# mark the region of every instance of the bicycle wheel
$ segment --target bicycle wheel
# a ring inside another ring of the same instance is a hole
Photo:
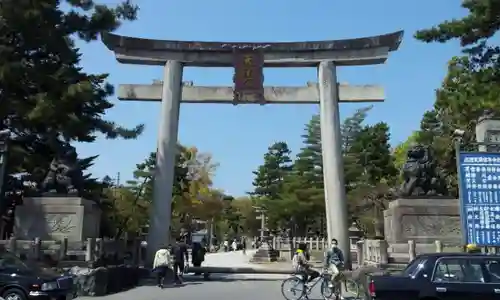
[[[348,294],[348,296],[358,299],[360,291],[359,285],[358,282],[352,279],[345,279],[344,283],[345,289]]]
[[[331,298],[335,291],[335,287],[332,285],[330,280],[324,279],[323,278],[321,285],[321,293],[324,298],[327,299]]]
[[[284,298],[288,300],[298,300],[302,298],[306,293],[306,286],[302,279],[298,277],[294,276],[284,280],[281,285],[281,291]]]

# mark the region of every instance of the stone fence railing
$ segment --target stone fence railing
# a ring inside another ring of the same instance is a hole
[[[49,259],[53,261],[63,261],[67,260],[78,261],[92,262],[104,257],[113,257],[116,259],[127,257],[137,263],[141,260],[142,252],[141,242],[139,239],[131,241],[94,238],[89,238],[85,241],[79,242],[68,242],[68,238],[61,241],[42,241],[39,237],[32,240],[18,240],[14,237],[8,240],[0,240],[0,245],[6,248],[10,251],[22,257],[37,260]]]
[[[327,249],[329,244],[327,239],[323,238],[318,238],[296,237],[290,239],[288,238],[274,237],[269,239],[269,242],[273,249],[280,250],[289,250],[291,245],[297,245],[300,243],[307,243],[309,250],[323,250]],[[351,239],[351,251],[356,251],[356,242],[360,239]],[[255,242],[257,238],[254,238]]]
[[[398,245],[398,250],[392,249],[396,247],[390,245],[384,240],[376,240],[364,239],[366,240],[356,242],[357,262],[360,265],[370,264],[373,265],[385,265],[395,261],[399,257],[399,263],[407,263],[411,261],[419,254],[423,253],[442,252],[446,248],[446,252],[461,252],[462,248],[458,246],[445,246],[441,241],[437,240],[432,244],[416,244],[413,240],[409,240],[406,247],[403,245]]]
[[[390,263],[397,263],[406,264],[415,258],[418,254],[436,252],[458,252],[462,251],[461,247],[448,245],[444,245],[439,239],[433,243],[427,244],[417,244],[411,239],[407,244],[389,245],[386,240],[379,240],[365,239],[363,240],[351,239],[350,243],[351,253],[351,258],[359,265],[386,265]],[[316,251],[325,251],[328,247],[328,241],[324,238],[310,238],[298,237],[290,239],[275,237],[269,240],[270,245],[275,249],[280,251],[280,256],[287,257],[286,251],[290,251],[291,245],[298,245],[298,243],[306,243],[309,249]]]

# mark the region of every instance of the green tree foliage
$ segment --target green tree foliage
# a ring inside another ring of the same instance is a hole
[[[274,218],[270,215],[270,223],[273,222],[276,227],[286,228],[290,228],[290,223],[294,224],[296,230],[295,234],[305,234],[310,231],[322,231],[325,217],[318,211],[324,210],[323,169],[320,120],[319,115],[314,115],[306,126],[302,137],[304,146],[297,155],[292,169],[289,175],[285,179],[285,186],[282,195],[283,202],[277,203],[273,209],[276,212]]]
[[[468,10],[468,15],[462,18],[446,21],[429,29],[417,31],[415,37],[420,40],[427,42],[446,42],[452,39],[459,39],[462,46],[466,47],[474,45],[483,44],[497,32],[500,28],[500,4],[495,0],[466,0],[462,2],[462,7]]]
[[[352,145],[357,139],[363,129],[363,125],[368,113],[372,109],[372,105],[367,107],[361,108],[355,111],[353,115],[345,119],[341,125],[341,131],[343,142],[342,147],[343,153],[344,171],[346,190],[347,194],[355,186],[357,181],[359,180],[360,170],[357,156],[350,154]]]
[[[414,36],[418,39],[425,42],[446,42],[453,39],[458,39],[464,48],[465,56],[452,58],[449,64],[448,73],[441,88],[437,92],[436,102],[433,113],[445,135],[457,128],[466,130],[473,135],[474,126],[477,120],[487,109],[497,114],[500,112],[500,106],[498,100],[500,76],[500,62],[499,58],[500,48],[496,45],[491,44],[489,39],[499,30],[500,3],[495,0],[471,1],[462,1],[462,7],[468,10],[469,14],[462,18],[444,22],[432,28],[418,31]]]
[[[267,152],[264,156],[264,163],[255,171],[253,173],[255,177],[253,181],[254,191],[248,194],[257,197],[265,198],[269,200],[273,200],[278,199],[283,187],[284,178],[290,170],[292,161],[290,157],[291,152],[286,142],[276,142],[269,147]]]
[[[500,92],[500,62],[499,58],[500,48],[496,45],[492,44],[490,38],[499,30],[500,3],[495,0],[473,1],[462,1],[462,7],[468,10],[468,14],[464,18],[446,21],[431,28],[419,31],[414,35],[417,39],[428,43],[433,42],[445,42],[455,39],[459,39],[464,51],[464,56],[452,58],[449,63],[448,72],[441,87],[437,91],[434,107],[424,115],[421,124],[421,132],[419,136],[419,142],[432,146],[434,154],[437,158],[439,171],[445,176],[450,194],[456,196],[458,192],[456,178],[456,171],[453,133],[455,129],[465,129],[464,146],[468,148],[471,141],[475,140],[475,126],[479,117],[487,110],[498,116],[500,112],[500,104],[497,99]]]
[[[342,145],[342,149],[344,153],[348,152],[350,149],[352,144],[363,128],[363,124],[369,112],[374,106],[367,106],[369,107],[364,107],[356,110],[353,115],[348,117],[342,122],[341,127]]]
[[[0,6],[0,121],[0,129],[7,127],[12,130],[14,137],[8,173],[21,172],[35,173],[40,169],[45,169],[59,140],[66,141],[93,142],[99,133],[108,138],[134,138],[142,132],[143,125],[130,129],[124,128],[104,118],[104,113],[114,106],[107,98],[113,94],[113,87],[106,82],[107,74],[89,74],[83,71],[80,65],[81,54],[75,44],[76,38],[89,42],[97,39],[100,32],[117,30],[121,21],[136,19],[137,8],[127,0],[114,8],[91,1],[53,1],[45,0],[23,1],[5,0]]]
[[[358,178],[363,178],[363,181],[369,184],[375,185],[382,181],[389,182],[393,182],[398,172],[394,165],[394,160],[391,154],[389,141],[390,137],[388,124],[381,122],[372,126],[370,125],[364,127],[355,138],[351,146],[347,155],[355,159],[358,166]]]
[[[293,222],[296,234],[317,233],[323,233],[326,227],[324,205],[323,172],[320,120],[319,115],[314,115],[306,126],[304,134],[302,135],[304,146],[298,154],[291,169],[284,178],[283,186],[280,196],[280,200],[265,204],[268,211],[268,227],[273,230],[289,228]],[[344,155],[346,182],[348,186],[357,179],[359,167],[356,157],[352,159],[346,155],[363,128],[362,124],[371,107],[366,107],[358,110],[351,116],[345,119],[341,125],[342,141],[342,148]]]
[[[379,236],[383,235],[383,210],[385,210],[392,195],[391,188],[395,184],[398,172],[394,164],[394,159],[391,153],[389,141],[390,139],[389,128],[386,123],[381,122],[376,124],[364,126],[354,140],[347,154],[356,164],[357,178],[348,194],[348,206],[352,222],[356,222],[367,234]]]
[[[223,207],[222,194],[218,191],[211,188],[213,174],[218,164],[213,163],[211,155],[205,153],[201,153],[194,147],[186,147],[179,144],[178,147],[174,174],[172,206],[172,222],[171,227],[175,236],[182,228],[190,230],[194,220],[206,222],[217,222],[222,211]],[[137,198],[132,202],[131,198],[117,199],[124,203],[121,210],[136,209],[131,203],[140,203],[148,212],[151,207],[153,199],[153,191],[154,173],[156,162],[156,153],[152,152],[143,162],[137,165],[134,174],[134,180],[127,183],[126,189],[130,190]],[[119,227],[118,229],[122,232],[148,227],[148,214],[138,214],[137,218],[141,217],[140,226],[131,227],[123,223],[126,228]],[[119,213],[122,215],[131,215],[134,211],[127,211]],[[111,194],[112,202],[118,201]],[[119,208],[114,207],[115,210]]]
[[[414,145],[417,144],[417,140],[419,139],[419,133],[418,131],[414,131],[406,140],[395,147],[393,151],[394,165],[397,170],[401,170],[407,158],[407,153],[410,148]]]
[[[233,209],[239,212],[240,218],[240,225],[241,231],[244,235],[249,236],[259,236],[259,230],[261,227],[261,222],[258,218],[259,215],[254,208],[254,199],[247,197],[237,197],[232,203]]]

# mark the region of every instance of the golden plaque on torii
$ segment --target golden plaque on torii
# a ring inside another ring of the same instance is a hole
[[[265,102],[264,95],[264,88],[263,84],[264,78],[263,72],[264,62],[264,57],[262,51],[248,50],[235,50],[234,55],[234,75],[233,79],[234,83],[234,100],[235,104],[248,102],[253,103],[259,102],[263,103]]]

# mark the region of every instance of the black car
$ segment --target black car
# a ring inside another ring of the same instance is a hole
[[[69,300],[73,298],[73,279],[71,275],[65,276],[43,269],[36,265],[25,262],[12,253],[4,250],[0,250],[0,296],[7,300],[27,300],[32,299],[55,300]]]
[[[455,253],[433,253],[418,256],[411,262],[401,274],[388,276],[372,276],[368,288],[371,298],[379,300],[393,299],[416,300],[468,300],[472,299],[489,300],[500,300],[500,255]]]

